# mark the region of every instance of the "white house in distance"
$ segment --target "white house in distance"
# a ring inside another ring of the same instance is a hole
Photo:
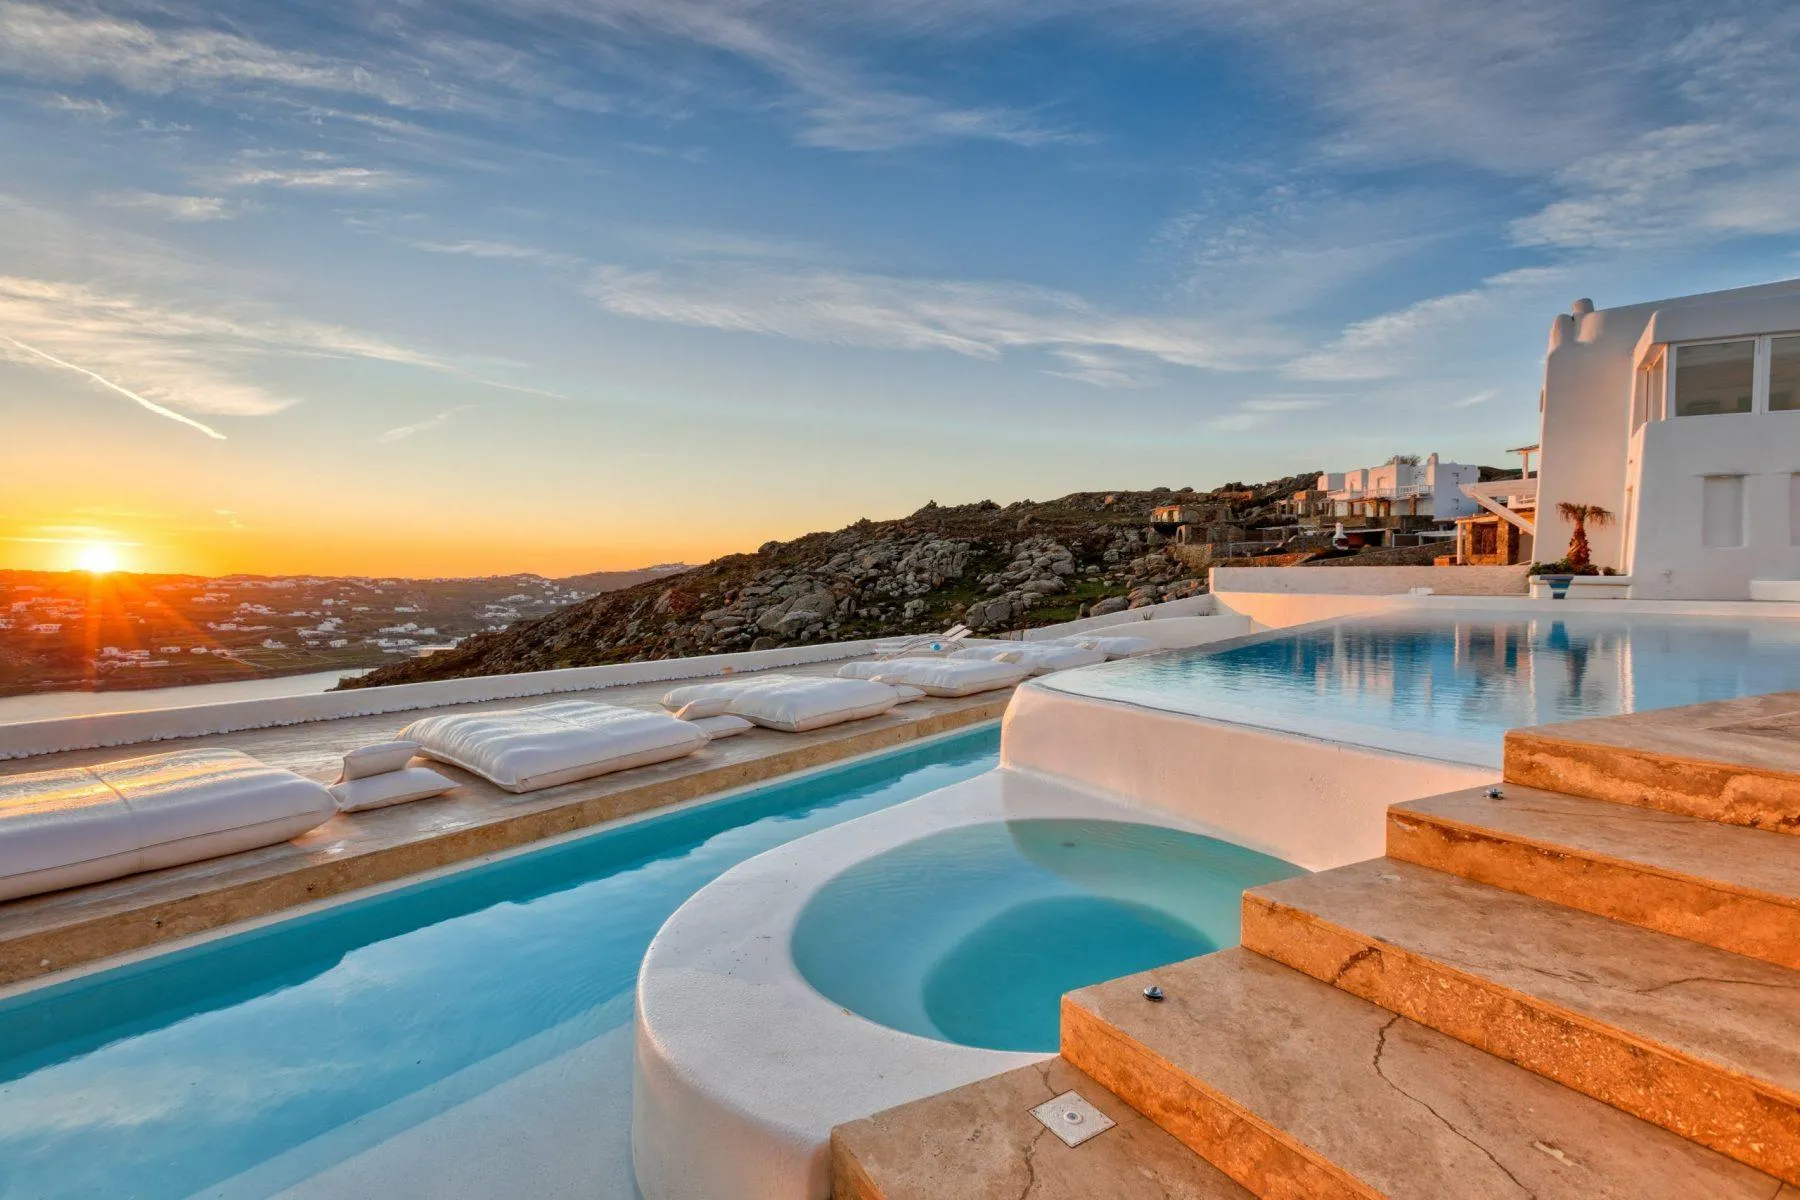
[[[1566,549],[1572,526],[1556,512],[1562,502],[1603,506],[1616,520],[1588,530],[1594,563],[1629,575],[1631,597],[1652,599],[1748,599],[1753,581],[1800,581],[1800,279],[1771,284],[1602,310],[1583,299],[1551,325],[1541,404],[1541,447],[1534,552],[1537,561],[1556,561]]]
[[[1479,467],[1443,461],[1434,453],[1421,462],[1393,461],[1383,465],[1344,472],[1320,474],[1317,485],[1333,515],[1343,517],[1421,516],[1444,522],[1476,513],[1477,503],[1463,492],[1462,486],[1479,481]]]

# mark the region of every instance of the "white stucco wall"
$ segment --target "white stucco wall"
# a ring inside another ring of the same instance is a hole
[[[1795,522],[1796,474],[1800,472],[1800,411],[1685,418],[1649,423],[1642,430],[1637,471],[1641,476],[1630,564],[1633,598],[1749,600],[1752,579],[1800,579],[1800,523]],[[1703,543],[1703,489],[1706,476],[1742,477],[1742,546],[1710,547]]]
[[[1391,595],[1408,593],[1414,588],[1426,587],[1441,595],[1525,595],[1527,566],[1404,566],[1283,568],[1279,567],[1214,567],[1209,574],[1210,591],[1217,597],[1237,592],[1321,595]]]

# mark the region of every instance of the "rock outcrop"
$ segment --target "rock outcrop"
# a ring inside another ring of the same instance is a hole
[[[940,630],[959,621],[982,633],[1046,624],[1198,594],[1206,587],[1147,526],[1151,509],[1160,504],[1208,500],[1213,494],[1159,489],[1143,492],[1077,493],[1052,502],[925,507],[906,518],[883,522],[861,521],[836,532],[810,534],[585,601],[497,633],[478,634],[453,650],[383,668],[341,686],[354,687],[590,665]],[[1298,485],[1283,479],[1253,490],[1273,496]]]

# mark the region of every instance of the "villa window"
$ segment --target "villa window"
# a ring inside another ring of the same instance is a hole
[[[1739,548],[1745,544],[1745,496],[1744,477],[1740,475],[1719,475],[1702,477],[1702,545],[1708,548]]]
[[[1800,334],[1791,333],[1672,345],[1658,348],[1639,365],[1632,400],[1632,429],[1661,418],[1792,411],[1800,411]]]
[[[1677,347],[1674,374],[1674,414],[1680,417],[1752,412],[1756,376],[1757,344],[1755,338],[1733,341],[1684,345]]]
[[[1785,411],[1800,410],[1800,335],[1770,338],[1768,404],[1769,411]]]

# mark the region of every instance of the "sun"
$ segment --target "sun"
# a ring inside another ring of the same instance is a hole
[[[76,556],[77,568],[95,575],[105,574],[118,570],[121,564],[120,556],[116,547],[102,543],[90,543],[79,547]]]

